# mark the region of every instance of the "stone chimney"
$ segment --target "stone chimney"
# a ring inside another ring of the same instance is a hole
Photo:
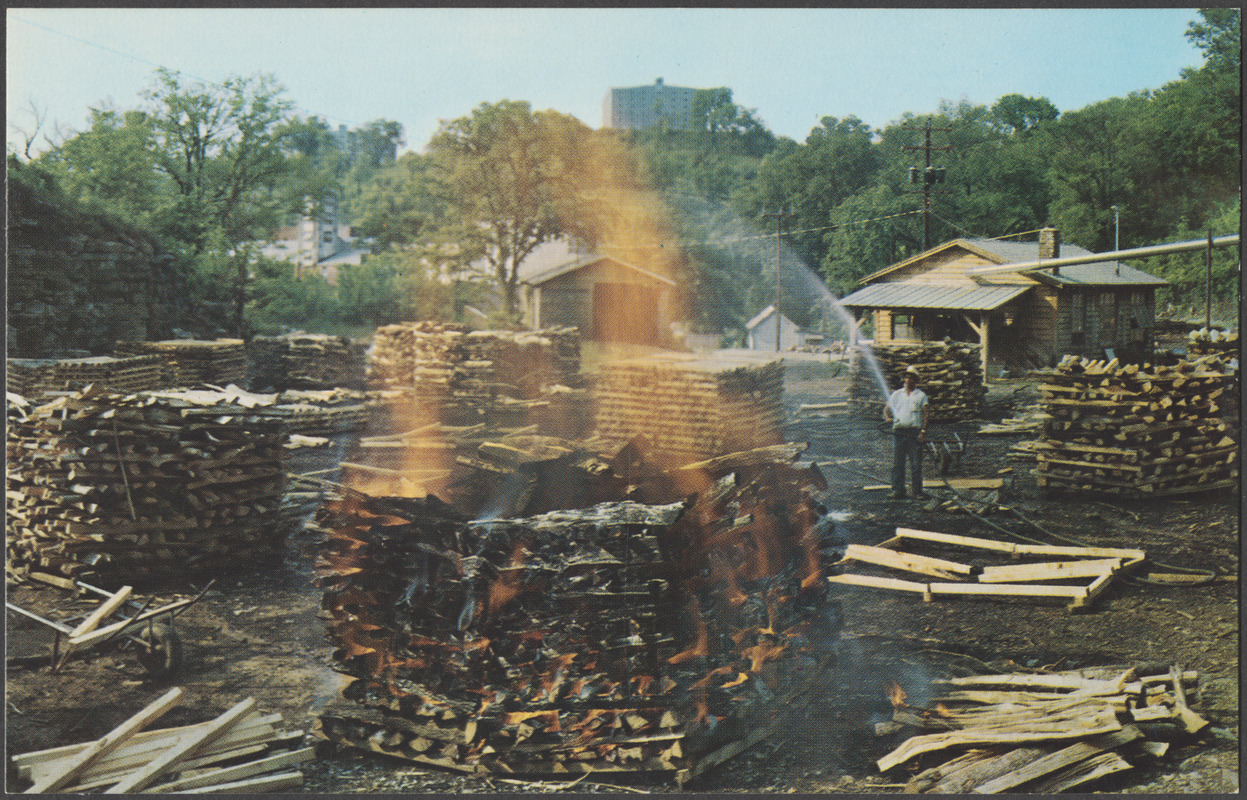
[[[1060,257],[1060,232],[1058,228],[1046,227],[1040,230],[1038,254],[1039,259],[1052,259]]]

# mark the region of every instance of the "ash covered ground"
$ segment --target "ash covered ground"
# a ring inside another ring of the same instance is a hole
[[[844,615],[837,680],[796,706],[778,733],[688,785],[685,790],[704,792],[787,793],[898,792],[909,775],[902,767],[881,776],[874,763],[913,731],[877,738],[873,725],[892,716],[883,687],[894,680],[920,701],[929,679],[1034,667],[1065,669],[1148,661],[1180,664],[1202,676],[1196,710],[1212,723],[1197,739],[1178,742],[1157,764],[1113,775],[1090,788],[1117,793],[1196,793],[1237,791],[1239,740],[1239,499],[1234,492],[1144,502],[1040,493],[1029,473],[1032,463],[1007,459],[1007,450],[1023,436],[977,436],[978,422],[933,427],[932,439],[958,435],[967,442],[956,476],[994,476],[1012,466],[1000,498],[1046,530],[1091,545],[1144,549],[1152,562],[1218,572],[1216,580],[1193,589],[1120,580],[1087,613],[1072,615],[1061,604],[1020,600],[946,599],[924,604],[918,596],[851,587],[838,589]],[[309,534],[292,537],[284,562],[274,567],[249,567],[225,576],[177,622],[186,650],[182,701],[160,724],[181,725],[211,718],[251,695],[262,710],[282,713],[287,727],[309,730],[317,712],[336,697],[342,683],[333,671],[320,608],[321,592],[312,585],[315,541]],[[786,377],[787,439],[810,443],[804,459],[819,463],[830,485],[823,501],[845,541],[873,545],[891,537],[898,526],[991,538],[1004,536],[967,514],[946,512],[919,501],[895,501],[862,486],[887,482],[892,445],[880,421],[799,413],[799,407],[845,397],[848,379],[835,376],[826,356],[790,357]],[[152,681],[129,653],[103,651],[72,661],[56,675],[46,669],[10,668],[7,677],[6,753],[12,754],[99,738],[169,688]],[[504,793],[568,792],[566,783],[447,774],[397,759],[325,746],[316,761],[304,765],[305,792]],[[1013,380],[993,385],[986,417],[1013,416],[1019,405],[1036,399],[1033,381]],[[569,788],[574,792],[677,792],[673,784],[640,779],[610,784],[591,775]],[[59,589],[9,586],[10,599],[29,609],[65,612],[66,596]],[[38,632],[9,617],[9,652],[39,647]],[[305,455],[299,472],[331,465],[345,456],[345,436],[334,447]],[[1036,529],[1005,513],[986,517],[1012,532],[1043,539]],[[10,773],[8,787],[21,790]]]

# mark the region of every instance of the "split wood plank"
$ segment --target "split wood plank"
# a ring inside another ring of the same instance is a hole
[[[255,707],[257,701],[253,698],[247,698],[216,718],[208,728],[193,735],[186,735],[178,739],[178,743],[139,771],[129,776],[105,792],[109,794],[126,793],[142,789],[167,769],[185,759],[194,755],[228,731],[232,726]]]
[[[1050,777],[1041,780],[1029,789],[1030,793],[1045,794],[1061,792],[1080,784],[1133,767],[1115,752],[1107,752],[1070,766],[1055,773]]]
[[[898,527],[896,533],[897,537],[961,545],[968,547],[992,550],[1021,555],[1073,556],[1091,558],[1123,558],[1129,560],[1146,559],[1146,553],[1142,550],[1122,548],[1086,547],[1018,544],[1002,541],[934,532]]]
[[[128,600],[132,592],[132,587],[128,585],[121,587],[118,591],[106,600],[90,615],[68,634],[71,640],[84,635],[96,629],[103,620]]]
[[[1024,766],[974,787],[972,792],[983,794],[1004,792],[1051,773],[1142,738],[1142,733],[1135,726],[1126,726],[1122,730],[1080,741],[1028,763]]]
[[[1067,740],[1120,730],[1122,726],[1111,709],[1106,709],[1089,717],[1058,721],[1053,723],[1037,722],[1001,728],[959,730],[912,737],[892,752],[877,760],[877,767],[884,772],[920,754],[956,746],[1001,744]]]
[[[930,791],[942,781],[947,778],[971,768],[975,765],[995,758],[999,755],[992,750],[978,749],[971,749],[963,754],[943,763],[929,768],[911,778],[905,786],[905,793],[922,793]]]
[[[116,749],[149,723],[162,715],[175,704],[182,694],[182,689],[175,687],[162,696],[101,739],[90,745],[82,752],[73,758],[69,764],[33,784],[25,793],[39,793],[52,792],[67,785],[95,761]]]
[[[966,687],[1015,686],[1031,689],[1062,690],[1097,689],[1117,687],[1117,682],[1082,677],[1077,675],[1064,674],[1016,673],[964,676],[955,678],[933,679],[930,683]],[[1140,681],[1122,684],[1119,690],[1128,693],[1137,692],[1142,685]]]
[[[1182,683],[1183,668],[1176,664],[1171,669],[1169,677],[1174,691],[1175,707],[1188,733],[1194,734],[1210,724],[1189,708]]]
[[[958,576],[970,576],[975,570],[973,566],[947,560],[906,553],[901,553],[885,548],[854,544],[848,544],[843,559],[848,562],[853,560],[941,578],[954,579]]]
[[[1039,747],[1019,747],[997,755],[978,763],[969,765],[944,776],[926,791],[930,793],[943,794],[963,794],[979,784],[993,779],[1046,754],[1049,750]]]
[[[296,771],[263,776],[246,780],[203,787],[175,792],[175,794],[192,793],[214,793],[243,794],[259,792],[273,792],[303,786],[304,776],[302,772]]]
[[[981,489],[997,489],[1002,488],[1004,482],[1002,478],[942,478],[938,479],[925,479],[923,483],[925,489],[932,489],[949,488],[962,490]],[[861,487],[865,491],[874,491],[889,490],[893,488],[891,484],[874,484]]]
[[[301,730],[281,732],[259,743],[217,751],[212,751],[211,747],[206,750],[207,754],[184,760],[177,765],[176,769],[181,772],[199,769],[229,761],[262,754],[276,747],[297,745],[304,735]],[[125,770],[120,773],[114,772],[65,789],[66,793],[78,793],[114,784],[131,770]]]
[[[930,595],[929,585],[927,584],[891,578],[851,574],[828,576],[827,580],[832,583],[915,592],[925,595]]]
[[[998,596],[1045,597],[1059,597],[1080,598],[1086,596],[1088,588],[1080,586],[1059,586],[1035,584],[1023,584],[933,583],[928,585],[932,594]]]
[[[275,770],[311,760],[314,756],[314,748],[309,747],[234,766],[217,769],[157,786],[145,789],[144,793],[163,793],[208,787],[219,783],[230,782]]]
[[[984,567],[978,578],[982,583],[998,583],[1094,577],[1100,577],[1105,573],[1119,569],[1124,561],[1120,558],[1049,562],[1033,564]]]
[[[123,620],[68,640],[69,649],[77,649],[90,646],[98,642],[108,638],[137,623],[149,620],[189,605],[198,598],[186,598],[146,612],[129,619]]]
[[[1096,598],[1106,590],[1113,579],[1116,573],[1115,569],[1106,571],[1086,588],[1086,593],[1082,596],[1075,599],[1066,609],[1072,611],[1088,607]]]

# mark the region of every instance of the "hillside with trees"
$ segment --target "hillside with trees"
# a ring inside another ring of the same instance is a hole
[[[957,237],[1027,236],[1045,224],[1061,228],[1063,239],[1094,251],[1147,245],[1238,232],[1240,212],[1241,50],[1239,9],[1201,9],[1185,34],[1203,52],[1203,64],[1170,83],[1074,109],[1058,109],[1046,98],[1007,93],[989,105],[944,101],[931,113],[908,113],[879,130],[854,117],[824,117],[802,142],[775,135],[725,87],[698,91],[690,130],[597,131],[568,115],[512,100],[481,103],[458,119],[446,121],[428,143],[391,161],[383,156],[404,143],[401,124],[386,120],[370,121],[343,140],[322,119],[301,117],[273,75],[237,76],[207,86],[161,69],[135,109],[92,108],[89,125],[40,155],[9,153],[9,180],[53,187],[66,202],[144,232],[159,244],[191,307],[185,323],[208,334],[252,335],[286,326],[343,332],[410,318],[461,318],[465,305],[490,306],[499,324],[515,320],[518,270],[535,247],[568,236],[677,280],[690,300],[695,330],[730,334],[772,300],[775,289],[775,211],[786,209],[784,242],[791,256],[840,296],[863,276],[923,250],[922,198],[909,173],[924,157],[914,150],[929,125],[944,178],[932,200],[931,244]],[[373,247],[366,263],[343,271],[335,285],[259,255],[260,243],[329,196]],[[1172,282],[1160,295],[1159,310],[1203,303],[1204,255],[1194,252],[1134,264]],[[1232,308],[1239,302],[1238,251],[1217,250],[1214,259],[1214,291],[1220,304]],[[814,322],[799,280],[784,272],[784,311],[801,323]]]

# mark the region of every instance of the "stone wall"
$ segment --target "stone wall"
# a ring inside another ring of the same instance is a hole
[[[27,358],[109,354],[118,339],[160,339],[170,337],[175,319],[185,316],[185,294],[173,267],[172,260],[149,234],[108,217],[82,209],[16,171],[10,169],[8,199],[8,355]]]

